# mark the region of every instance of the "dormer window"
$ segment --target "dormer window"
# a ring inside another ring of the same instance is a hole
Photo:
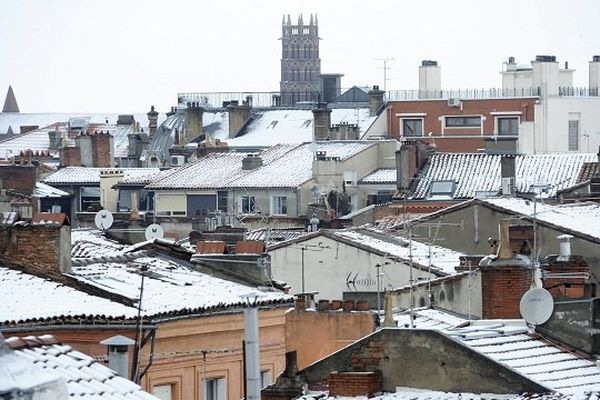
[[[433,181],[430,186],[429,199],[436,200],[443,200],[452,199],[455,189],[455,182],[448,180],[441,180],[437,181]]]

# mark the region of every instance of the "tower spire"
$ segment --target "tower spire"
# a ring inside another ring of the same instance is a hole
[[[291,18],[289,13],[287,16],[287,25],[290,26],[291,24]]]
[[[300,14],[298,20],[298,25],[302,26],[303,24],[303,19],[302,14]]]
[[[312,27],[313,23],[313,15],[311,12],[310,17],[310,24]]]
[[[316,13],[315,14],[315,25],[318,25],[318,17]]]
[[[2,111],[2,113],[6,113],[11,112],[17,113],[20,112],[11,84],[9,86]]]

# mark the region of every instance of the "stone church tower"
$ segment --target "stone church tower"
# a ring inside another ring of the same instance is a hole
[[[291,105],[303,101],[319,101],[318,95],[319,91],[319,81],[321,69],[319,53],[318,21],[316,16],[311,15],[309,24],[304,24],[302,15],[299,16],[297,25],[293,25],[289,15],[283,17],[282,26],[282,39],[281,80],[280,84],[281,100],[281,105]]]

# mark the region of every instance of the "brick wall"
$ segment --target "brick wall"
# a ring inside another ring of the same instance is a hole
[[[12,264],[20,266],[27,272],[40,275],[59,275],[70,270],[70,227],[58,225],[15,225],[10,227],[4,226],[0,228],[0,259]]]
[[[28,195],[32,194],[38,175],[37,167],[32,165],[5,165],[0,167],[0,180],[2,183],[1,188],[6,189],[11,189],[22,194],[26,194]]]
[[[531,285],[531,271],[522,265],[501,265],[501,261],[506,261],[510,262],[511,260],[498,260],[499,265],[489,266],[481,266],[482,304],[482,319],[516,319],[521,318],[519,307],[521,298]]]
[[[382,385],[382,375],[380,371],[366,372],[339,372],[335,371],[330,373],[328,381],[329,391],[329,396],[358,396],[362,395],[371,396],[376,393],[381,391]]]
[[[543,286],[551,293],[554,298],[580,298],[592,296],[591,286],[587,277],[590,272],[590,267],[584,258],[580,256],[570,256],[568,260],[564,261],[557,261],[556,256],[549,256],[543,261],[542,268],[544,273],[551,274],[543,280]]]
[[[79,147],[65,147],[60,150],[60,162],[61,166],[82,166],[81,157],[81,152]]]
[[[112,157],[111,144],[112,136],[108,133],[98,132],[91,136],[92,141],[92,145],[93,167],[113,167],[113,161]]]

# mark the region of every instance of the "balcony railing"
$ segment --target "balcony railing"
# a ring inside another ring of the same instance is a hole
[[[483,88],[481,89],[457,89],[428,91],[412,90],[393,90],[386,92],[386,100],[391,101],[425,100],[430,99],[448,99],[452,98],[463,99],[489,99],[500,98],[523,97],[540,97],[540,88],[518,88],[514,89],[492,88]]]

